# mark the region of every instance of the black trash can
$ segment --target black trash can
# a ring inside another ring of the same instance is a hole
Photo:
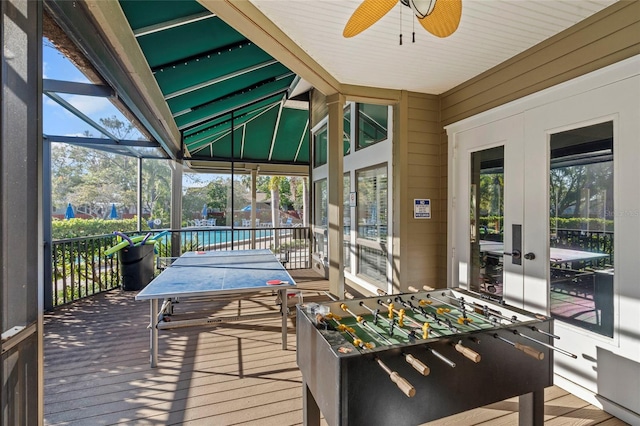
[[[124,248],[119,251],[119,257],[122,279],[122,286],[123,290],[130,291],[141,290],[154,278],[154,245],[146,244],[137,246]]]

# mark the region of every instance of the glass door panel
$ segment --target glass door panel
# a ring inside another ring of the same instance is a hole
[[[504,270],[503,266],[504,234],[504,146],[499,146],[471,153],[471,169],[470,198],[469,202],[470,210],[470,265],[471,271],[470,290],[482,293],[501,299],[503,294]]]
[[[614,256],[613,249],[614,221],[613,174],[613,122],[606,122],[586,127],[552,134],[550,138],[550,178],[549,182],[550,228],[550,280],[549,295],[551,316],[559,320],[612,338],[614,328],[613,295]]]

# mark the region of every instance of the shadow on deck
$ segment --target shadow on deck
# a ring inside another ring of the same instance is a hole
[[[45,425],[100,425],[123,424],[168,425],[181,424],[204,425],[289,425],[302,424],[301,374],[296,365],[295,342],[295,324],[291,320],[288,331],[288,349],[282,351],[280,321],[276,318],[259,321],[245,321],[208,327],[195,327],[161,331],[159,338],[159,365],[155,370],[149,367],[148,303],[134,300],[135,293],[117,290],[77,302],[45,316]],[[546,389],[546,424],[623,425],[619,420],[556,387]],[[429,423],[435,425],[517,424],[517,398]],[[303,290],[305,300],[328,300],[323,291],[328,289],[328,282],[320,278],[311,270],[292,271],[293,277]],[[273,305],[274,296],[267,293],[251,301],[219,303],[211,307],[233,316],[240,310],[246,313],[259,306]]]

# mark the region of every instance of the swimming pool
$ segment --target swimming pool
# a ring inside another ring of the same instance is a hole
[[[251,240],[253,233],[256,240],[267,238],[273,236],[273,231],[268,229],[260,230],[232,230],[229,228],[220,228],[222,229],[194,230],[192,231],[187,229],[181,230],[181,244],[184,250],[192,251],[195,250],[205,250],[221,246],[228,245],[231,241],[236,242],[247,242]]]

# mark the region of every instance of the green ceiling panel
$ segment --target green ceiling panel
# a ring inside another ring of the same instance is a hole
[[[272,160],[285,161],[295,158],[301,140],[308,139],[308,131],[305,131],[308,121],[309,115],[309,111],[289,108],[284,108],[277,131],[277,136],[272,155]],[[305,149],[308,150],[308,142]]]
[[[286,78],[268,83],[261,86],[250,91],[217,101],[217,102],[198,108],[188,113],[179,116],[175,118],[177,124],[179,129],[188,128],[217,117],[223,112],[230,111],[250,103],[255,100],[272,95],[279,91],[285,91],[290,85],[294,77],[291,76]]]
[[[193,134],[184,138],[185,144],[190,151],[197,149],[205,145],[218,138],[222,134],[230,131],[231,120],[231,116],[224,116],[224,117],[215,121],[217,121],[216,125],[205,130]],[[253,120],[261,113],[265,112],[266,108],[262,108],[239,117],[234,117],[234,127],[239,127]]]
[[[233,142],[234,150],[234,154],[233,159],[239,159],[246,158],[246,156],[242,156],[243,148],[243,128],[241,127],[236,129],[234,132],[234,138]]]
[[[154,0],[120,0],[120,4],[127,18],[132,29],[135,30],[179,18],[183,18],[207,11],[204,7],[195,1],[173,0],[164,0],[160,1]]]
[[[164,95],[166,95],[217,79],[242,70],[250,69],[255,66],[274,59],[252,43],[241,47],[210,55],[184,62],[168,68],[155,71],[155,77]]]
[[[244,138],[244,144],[243,159],[255,160],[269,158],[269,154],[271,147],[271,143],[275,129],[274,123],[276,122],[280,108],[278,104],[253,120],[247,123]]]
[[[227,80],[174,98],[167,101],[172,112],[176,113],[192,107],[201,105],[239,93],[243,92],[249,88],[256,87],[274,80],[283,75],[290,74],[289,70],[281,64],[277,63],[276,64],[260,69],[251,73]]]
[[[236,109],[234,112],[234,120],[236,121],[246,116],[253,116],[267,108],[282,101],[284,96],[280,94],[255,103],[243,108]],[[210,120],[200,125],[190,129],[184,132],[185,139],[189,139],[194,135],[209,130],[212,126],[216,126],[224,122],[231,120],[231,114],[225,114],[215,119]]]
[[[204,130],[193,134],[188,137],[184,137],[185,144],[190,150],[196,144],[200,143],[205,140],[210,140],[218,135],[222,131],[228,131],[231,121],[230,117],[225,116],[223,119],[217,120],[216,126],[212,126]],[[246,114],[238,118],[234,118],[234,126],[239,126],[244,124],[249,120],[253,119],[253,118],[262,111],[260,110],[250,114]]]
[[[211,132],[205,137],[198,139],[193,140],[193,141],[186,145],[188,150],[191,155],[195,155],[201,149],[210,145],[230,131],[230,125],[221,125]]]
[[[308,122],[308,112],[286,108],[280,107],[295,78],[293,73],[231,27],[193,0],[121,0],[120,3],[145,57],[178,127],[182,132],[183,141],[192,158],[210,158],[218,160],[232,160],[273,161],[308,164],[309,159]],[[233,155],[231,151],[232,123],[234,144]]]
[[[216,141],[212,144],[211,149],[211,156],[214,158],[222,158],[231,159],[231,132],[227,132],[224,137]]]
[[[149,66],[153,69],[174,64],[184,59],[194,57],[231,45],[237,44],[246,40],[246,39],[218,18],[211,18],[147,35],[138,38],[139,44],[147,59]]]

